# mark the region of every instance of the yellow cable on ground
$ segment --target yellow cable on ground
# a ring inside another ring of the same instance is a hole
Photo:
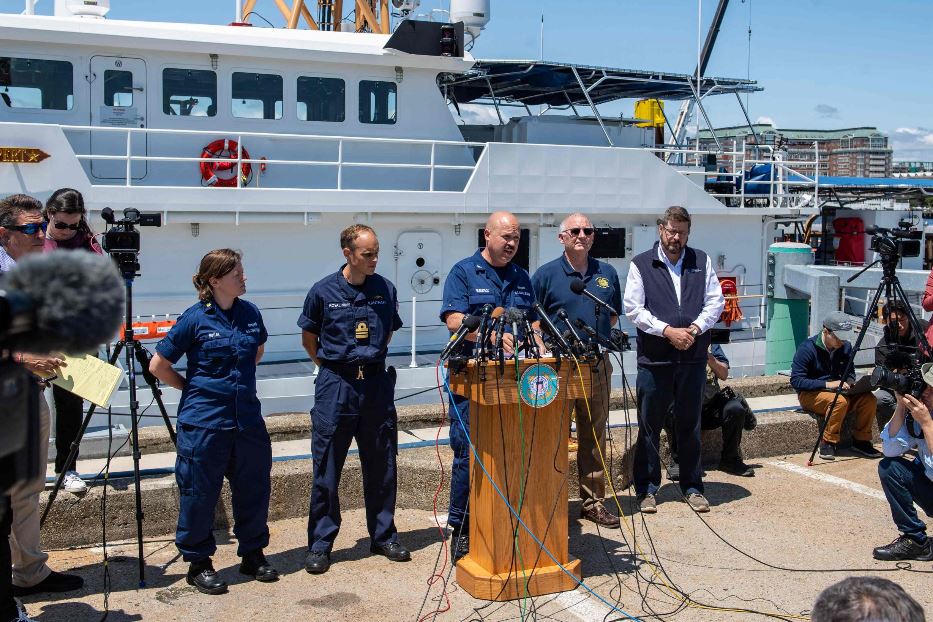
[[[747,613],[752,610],[746,609],[712,606],[696,602],[688,594],[681,592],[670,584],[663,578],[660,568],[652,562],[640,547],[634,530],[628,530],[632,538],[632,544],[644,561],[653,571],[652,578],[657,578],[669,591],[669,595],[689,607],[704,610],[733,612],[738,613]],[[610,470],[606,462],[600,443],[596,442],[597,451],[604,470],[604,476],[610,488],[620,519],[620,524],[628,525],[626,521],[622,520],[623,512],[612,479]],[[591,410],[585,388],[585,383],[578,358],[571,353],[572,358],[575,364],[594,440],[598,437],[592,419]],[[757,612],[765,615],[802,620],[810,620],[809,616],[786,613],[766,612]],[[577,421],[579,427],[580,421],[578,416]]]

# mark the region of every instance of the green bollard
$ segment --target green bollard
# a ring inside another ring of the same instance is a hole
[[[771,375],[790,369],[794,355],[799,344],[808,337],[809,313],[809,298],[783,287],[783,268],[788,265],[811,265],[815,262],[810,245],[798,243],[775,243],[768,248],[767,299],[766,350],[765,373]]]

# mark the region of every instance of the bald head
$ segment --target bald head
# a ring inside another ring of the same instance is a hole
[[[486,246],[482,252],[484,259],[495,267],[502,267],[508,264],[514,257],[518,250],[520,239],[520,223],[513,213],[503,211],[492,213],[487,220],[484,232]]]

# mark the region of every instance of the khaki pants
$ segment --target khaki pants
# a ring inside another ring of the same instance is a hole
[[[49,556],[42,551],[40,544],[40,529],[39,496],[45,486],[45,473],[41,477],[31,481],[21,483],[11,489],[10,494],[12,510],[12,528],[9,540],[10,544],[13,569],[12,578],[14,585],[20,587],[32,587],[49,576],[51,569],[45,564]],[[40,441],[39,453],[44,466],[47,462],[50,430],[50,410],[44,394],[40,393],[39,398]]]
[[[601,457],[608,461],[605,448],[609,407],[608,401],[611,382],[612,367],[607,354],[601,364],[592,373],[592,392],[588,400],[578,399],[574,401],[574,407],[578,439],[577,462],[579,477],[579,486],[583,509],[587,511],[605,498],[605,474]],[[576,380],[576,370],[573,378]]]
[[[850,396],[839,395],[833,412],[829,414],[829,420],[826,425],[823,437],[826,442],[837,444],[840,439],[840,432],[847,413],[855,410],[856,420],[852,435],[855,440],[866,441],[871,441],[872,435],[872,423],[875,417],[876,405],[876,399],[869,391],[860,395]],[[803,408],[820,416],[825,416],[835,396],[835,391],[826,390],[824,391],[804,391],[798,394],[799,402]]]

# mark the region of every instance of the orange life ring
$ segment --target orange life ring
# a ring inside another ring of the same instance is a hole
[[[237,183],[237,178],[235,173],[229,176],[220,177],[217,173],[223,171],[231,171],[236,167],[237,153],[239,147],[236,141],[228,139],[217,139],[202,149],[201,159],[211,158],[211,161],[201,161],[199,165],[202,180],[207,186],[228,187],[235,187]],[[251,173],[251,162],[243,161],[240,166],[240,172],[243,185],[248,183]],[[241,153],[243,160],[249,160],[249,152],[243,147]]]

